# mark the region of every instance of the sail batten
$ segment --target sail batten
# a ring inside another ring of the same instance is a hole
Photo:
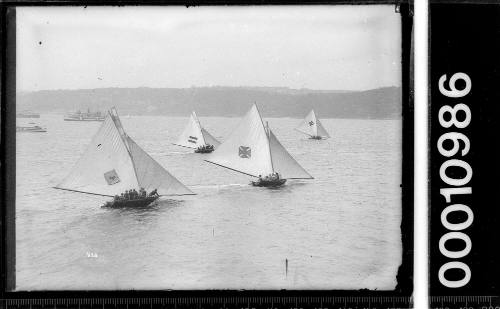
[[[115,196],[131,189],[138,189],[143,187],[149,191],[156,189],[160,195],[194,194],[183,185],[145,152],[125,133],[115,109],[111,109],[100,128],[85,151],[69,173],[55,188],[65,190],[104,196]]]

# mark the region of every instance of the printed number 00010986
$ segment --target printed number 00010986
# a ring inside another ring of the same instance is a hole
[[[463,231],[473,223],[473,212],[469,206],[459,203],[451,204],[452,196],[472,194],[472,187],[467,185],[472,177],[472,168],[465,160],[455,158],[467,156],[470,149],[470,140],[466,135],[460,132],[453,131],[442,134],[438,140],[437,145],[440,154],[446,159],[441,165],[439,171],[441,181],[450,187],[440,187],[440,193],[444,198],[447,205],[441,213],[441,223],[448,231],[439,239],[439,250],[442,255],[452,260],[442,265],[439,270],[438,275],[440,283],[449,288],[457,288],[465,286],[471,279],[471,271],[468,265],[459,260],[470,253],[472,245],[470,237]],[[463,129],[471,123],[471,109],[465,104],[459,103],[453,106],[445,105],[440,108],[438,115],[440,125],[444,128]],[[446,73],[439,78],[439,89],[441,94],[450,98],[463,98],[471,91],[471,79],[466,73],[454,73],[449,81],[447,90],[444,85],[447,79]],[[465,247],[458,251],[446,249],[446,243],[450,240],[460,240],[465,243]],[[450,270],[462,270],[464,274],[460,280],[448,280],[444,274]],[[465,212],[466,220],[459,223],[452,223],[449,219],[455,212]],[[447,174],[450,168],[464,170],[466,175],[462,178]],[[465,83],[465,87],[461,90],[456,88],[456,83],[459,79]],[[459,121],[459,114],[466,114],[464,119],[461,115]],[[451,142],[453,147],[449,148]],[[446,143],[448,147],[444,148]]]

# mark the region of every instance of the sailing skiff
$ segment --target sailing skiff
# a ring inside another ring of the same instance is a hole
[[[83,154],[69,173],[55,188],[58,189],[111,197],[115,197],[116,205],[129,206],[142,206],[149,204],[159,196],[190,195],[195,194],[167,171],[141,148],[125,132],[115,108],[112,108],[106,115],[103,123]],[[147,192],[156,193],[144,197],[136,196],[124,199],[119,197],[124,193],[131,190],[138,191],[142,188]]]
[[[252,181],[251,185],[258,186],[279,186],[284,184],[287,179],[311,179],[313,178],[288,152],[279,141],[268,125],[264,125],[260,114],[256,105],[254,104],[241,121],[239,125],[232,133],[205,161],[241,173],[258,178],[258,181]]]
[[[200,122],[195,112],[192,112],[188,123],[178,140],[174,145],[195,149],[195,153],[208,153],[213,152],[216,147],[220,145],[220,142],[216,139],[206,130],[202,127]]]
[[[319,120],[316,115],[313,109],[305,118],[301,123],[295,130],[296,130],[309,136],[310,139],[315,139],[319,140],[322,139],[330,138],[330,136]]]

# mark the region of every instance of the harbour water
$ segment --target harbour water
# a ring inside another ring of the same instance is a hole
[[[266,118],[275,135],[289,152],[315,179],[309,180],[289,180],[285,186],[278,189],[260,188],[249,186],[250,177],[204,162],[204,155],[173,145],[187,122],[189,117],[132,116],[121,119],[126,132],[149,154],[198,195],[162,199],[156,205],[141,209],[112,209],[100,208],[108,198],[52,189],[67,174],[84,150],[101,122],[64,122],[62,115],[42,115],[37,121],[47,127],[48,133],[17,133],[16,208],[16,284],[17,290],[86,289],[368,289],[386,290],[395,288],[397,270],[401,262],[401,120],[320,119],[332,138],[327,140],[310,140],[292,129],[302,120],[287,118]],[[201,124],[215,137],[222,141],[238,123],[239,118],[200,117]]]

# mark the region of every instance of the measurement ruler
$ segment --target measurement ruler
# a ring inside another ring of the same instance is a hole
[[[360,297],[356,296],[326,297],[319,296],[279,297],[236,296],[234,297],[187,297],[143,298],[92,298],[24,299],[3,299],[3,309],[47,309],[51,308],[72,309],[113,309],[117,308],[130,309],[134,308],[141,309],[163,308],[182,309],[186,308],[209,309],[307,309],[378,309],[401,308],[413,308],[412,297]]]
[[[500,296],[430,296],[430,308],[441,309],[452,309],[456,308],[460,309],[500,309]]]

